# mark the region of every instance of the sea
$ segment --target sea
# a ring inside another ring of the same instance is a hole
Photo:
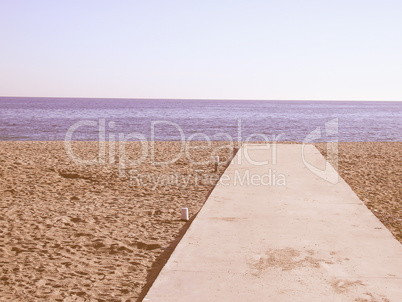
[[[330,101],[264,101],[242,100],[197,100],[153,99],[111,99],[53,98],[0,97],[0,141],[18,140],[25,141],[84,140],[94,141],[113,137],[117,139],[166,141],[173,140],[188,140],[281,141],[314,142],[337,141],[341,142],[402,141],[402,102]]]

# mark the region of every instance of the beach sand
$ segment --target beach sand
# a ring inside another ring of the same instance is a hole
[[[214,142],[211,148],[191,150],[177,161],[166,165],[152,163],[172,160],[179,154],[180,142],[156,142],[152,162],[150,148],[134,142],[126,144],[126,153],[132,160],[141,158],[141,151],[148,155],[139,166],[130,166],[128,160],[124,166],[117,150],[110,153],[107,145],[103,164],[89,166],[76,164],[66,154],[63,142],[0,142],[0,301],[135,301],[142,297],[189,223],[180,220],[180,208],[187,207],[192,218],[199,211],[234,152],[227,142]],[[402,242],[402,191],[400,183],[402,162],[401,153],[402,143],[339,143],[339,173],[372,211],[393,233],[396,238]],[[97,157],[99,148],[96,142],[73,142],[73,151],[76,156],[89,160]],[[212,149],[222,158],[218,171],[214,172]],[[325,155],[325,144],[317,144],[318,149]],[[207,144],[194,142],[195,147]]]
[[[225,167],[225,162],[232,158],[232,148],[224,148],[229,143],[214,143],[213,149],[193,149],[172,164],[151,165],[151,145],[143,153],[149,152],[147,158],[137,166],[121,165],[122,161],[116,154],[110,161],[108,152],[105,165],[75,165],[66,154],[63,142],[0,142],[0,301],[18,301],[49,300],[70,301],[92,299],[99,301],[135,301],[146,282],[150,268],[160,254],[171,249],[170,245],[187,222],[180,221],[180,209],[187,206],[191,217],[198,212]],[[155,142],[154,162],[173,160],[180,152],[180,142]],[[73,142],[73,155],[88,160],[96,158],[99,149],[96,142]],[[133,142],[126,145],[126,154],[132,161],[141,157],[142,145]],[[216,174],[210,152],[218,148],[221,163]],[[199,161],[210,161],[207,163],[193,163]]]
[[[402,244],[402,142],[341,142],[338,146],[339,153],[338,160],[339,174],[349,185],[357,195],[375,215],[393,234]],[[326,148],[325,144],[316,144],[316,146],[325,157],[326,155]]]

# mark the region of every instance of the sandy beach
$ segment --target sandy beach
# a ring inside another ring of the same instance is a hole
[[[215,174],[213,163],[199,164],[193,161],[209,160],[211,150],[190,149],[189,154],[171,164],[152,166],[150,156],[136,168],[125,165],[126,176],[122,175],[118,157],[112,165],[108,157],[106,165],[75,165],[66,154],[63,142],[0,142],[0,196],[1,200],[0,217],[0,301],[54,300],[63,301],[93,299],[100,301],[135,301],[146,282],[148,273],[156,258],[164,251],[168,250],[171,243],[186,223],[180,220],[180,208],[187,207],[191,216],[197,213],[224,169],[224,161],[231,158],[231,150],[222,148],[219,153],[222,164]],[[153,162],[173,160],[180,151],[180,143],[168,142],[157,142]],[[83,159],[91,159],[97,157],[98,147],[96,142],[76,142],[73,147],[74,154]],[[141,145],[137,143],[127,143],[126,153],[132,159],[140,157]]]
[[[338,163],[340,176],[345,180],[357,195],[365,204],[402,244],[402,187],[401,183],[402,175],[402,142],[343,142],[339,144],[339,159]],[[326,151],[325,144],[316,144],[316,146],[322,153],[325,157]]]
[[[210,148],[188,150],[181,154],[179,142],[156,142],[152,154],[150,145],[145,147],[138,143],[126,143],[126,154],[131,160],[123,161],[116,149],[112,149],[107,146],[101,163],[89,165],[80,165],[67,156],[63,142],[4,142],[0,143],[0,301],[138,301],[156,273],[189,223],[180,220],[180,208],[187,207],[192,218],[197,213],[233,155],[233,149],[228,142],[213,142]],[[402,188],[399,181],[402,177],[402,142],[392,143],[339,143],[339,173],[367,206],[402,243]],[[98,156],[99,148],[96,142],[74,142],[72,148],[74,155],[81,160],[92,160]],[[221,162],[215,173],[213,159],[218,154]],[[316,144],[320,151],[326,156],[325,144]],[[196,142],[192,145],[206,147],[206,143]],[[181,159],[174,160],[180,153]]]

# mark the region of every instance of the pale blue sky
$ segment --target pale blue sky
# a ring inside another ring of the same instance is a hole
[[[402,1],[341,0],[337,1],[209,1],[24,1],[0,0],[0,96],[164,98],[305,100],[402,100]]]

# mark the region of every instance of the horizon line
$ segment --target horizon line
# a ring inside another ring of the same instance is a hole
[[[309,102],[402,102],[402,100],[362,100],[364,99],[357,100],[353,100],[321,99],[237,99],[215,98],[143,98],[135,97],[131,98],[127,97],[82,97],[44,96],[46,97],[40,96],[0,96],[0,98],[33,98],[56,99],[80,99],[93,100],[97,99],[116,100],[172,100],[195,101],[254,101],[271,102],[275,101],[292,102],[300,102],[304,101]]]

